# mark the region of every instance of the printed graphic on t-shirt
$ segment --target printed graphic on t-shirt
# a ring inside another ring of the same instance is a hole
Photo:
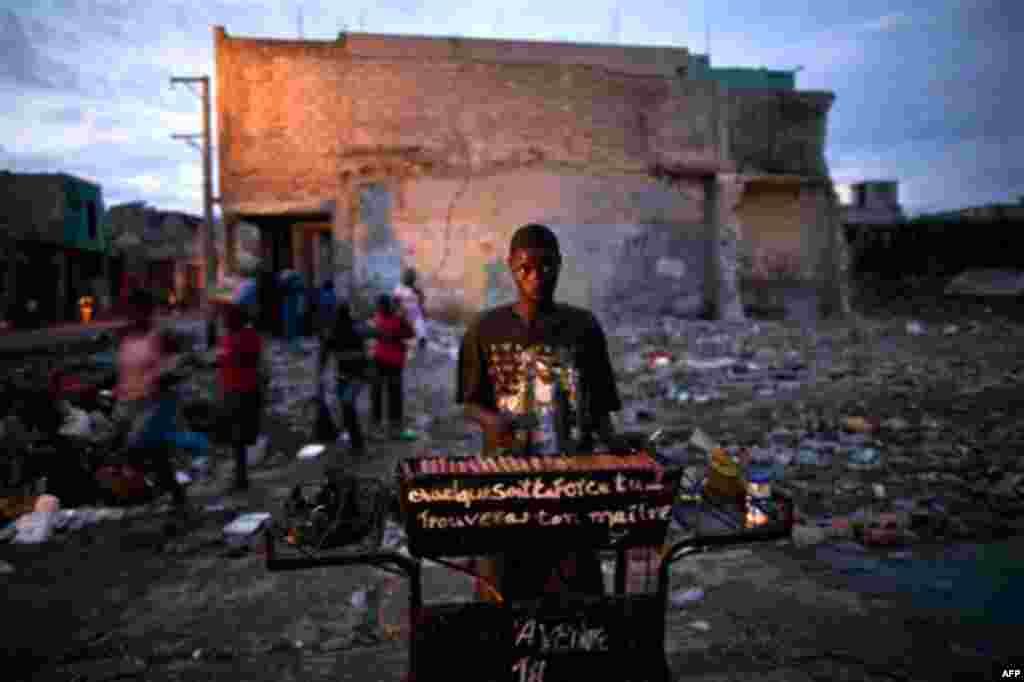
[[[577,403],[578,372],[573,353],[568,349],[557,349],[545,344],[535,344],[528,347],[514,343],[502,343],[487,346],[487,371],[495,389],[496,402],[499,410],[515,414],[526,414],[533,410],[557,409],[561,395],[565,397],[565,402],[570,410],[575,410]]]

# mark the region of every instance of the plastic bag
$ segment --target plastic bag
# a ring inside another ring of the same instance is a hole
[[[247,462],[249,466],[259,465],[265,458],[269,439],[267,435],[261,435],[258,439],[256,443],[247,447],[246,452]]]
[[[45,542],[52,536],[56,519],[56,512],[39,512],[22,515],[16,522],[17,534],[13,541],[20,544],[39,544]]]

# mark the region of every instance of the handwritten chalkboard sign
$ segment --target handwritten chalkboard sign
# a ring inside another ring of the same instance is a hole
[[[468,679],[498,682],[575,682],[579,680],[614,679],[618,682],[662,682],[664,669],[663,636],[664,610],[656,595],[635,595],[628,598],[617,597],[588,600],[567,608],[561,604],[526,606],[476,603],[427,607],[416,629],[417,673],[425,679]]]
[[[417,556],[468,556],[506,551],[517,545],[544,543],[595,548],[606,548],[661,544],[664,540],[681,471],[673,468],[578,471],[536,471],[478,476],[462,474],[419,475],[401,479],[400,492],[410,551]]]

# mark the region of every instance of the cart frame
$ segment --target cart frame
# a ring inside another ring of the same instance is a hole
[[[425,607],[423,602],[422,565],[424,558],[417,558],[394,551],[351,553],[326,556],[280,557],[275,550],[275,539],[269,528],[265,533],[266,568],[272,572],[358,565],[368,565],[399,574],[409,579],[410,585],[409,607],[409,659],[407,681],[416,680],[420,662],[417,637],[415,628],[427,609],[440,607],[457,608],[457,604],[439,604]],[[660,622],[653,624],[650,632],[656,634],[662,654],[660,661],[652,662],[651,682],[670,682],[670,672],[668,662],[664,655],[669,592],[670,568],[676,561],[714,549],[760,542],[772,542],[788,537],[791,531],[790,524],[759,528],[729,535],[698,536],[675,543],[662,557],[658,567],[657,588],[654,597],[661,608]],[[614,582],[614,593],[604,598],[607,602],[642,598],[650,599],[650,595],[627,595],[626,590],[627,549],[617,549]],[[515,605],[491,605],[495,610],[515,607]]]

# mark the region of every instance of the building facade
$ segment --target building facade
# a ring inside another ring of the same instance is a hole
[[[899,200],[898,181],[892,180],[875,180],[855,183],[851,184],[852,202],[848,205],[843,206],[844,214],[844,223],[848,225],[891,225],[904,222],[906,218]]]
[[[79,319],[78,299],[83,296],[105,297],[109,291],[111,243],[108,227],[105,221],[102,191],[99,185],[68,174],[23,174],[0,171],[0,238],[3,242],[4,255],[0,260],[0,318],[15,324],[43,324]]]
[[[731,87],[701,74],[699,61],[685,49],[447,38],[343,34],[333,41],[277,40],[229,37],[223,27],[214,27],[220,199],[226,225],[228,266],[234,261],[235,226],[242,220],[259,226],[271,267],[295,267],[314,285],[333,276],[341,288],[391,288],[403,266],[420,272],[431,307],[457,306],[471,312],[513,295],[502,265],[510,236],[519,225],[540,221],[554,228],[562,242],[565,262],[558,297],[602,312],[625,309],[647,299],[658,309],[680,313],[703,311],[726,319],[744,316],[739,284],[760,252],[780,253],[828,311],[844,308],[844,278],[838,206],[824,159],[823,144],[832,94],[771,87]]]

